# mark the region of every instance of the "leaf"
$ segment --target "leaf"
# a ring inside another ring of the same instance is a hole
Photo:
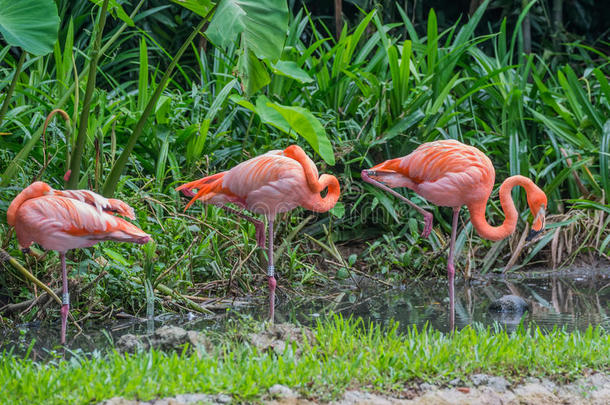
[[[53,51],[53,48],[58,36],[59,18],[56,3],[52,0],[0,0],[0,31],[7,43],[13,46],[18,46],[22,48],[27,52],[38,56],[47,54]]]
[[[121,20],[129,26],[134,27],[135,25],[133,21],[118,2],[117,0],[109,0],[108,5],[108,11],[112,16]],[[104,0],[89,0],[101,8]]]
[[[258,90],[266,85],[270,82],[270,77],[264,64],[256,58],[256,57],[247,47],[239,57],[238,62],[238,74],[242,82],[244,92],[248,95],[252,95]]]
[[[335,206],[331,209],[329,211],[332,215],[340,219],[344,217],[345,213],[345,205],[341,202],[337,202]]]
[[[334,154],[330,142],[322,125],[316,117],[306,108],[293,106],[286,106],[279,104],[270,102],[266,104],[277,110],[295,132],[302,136],[322,158],[326,162],[331,165],[335,164]]]
[[[222,0],[219,5],[205,34],[217,46],[226,47],[233,42],[238,34],[242,34],[242,43],[244,47],[252,51],[255,56],[261,59],[267,59],[276,60],[280,58],[288,28],[288,9],[286,0]]]
[[[194,12],[202,17],[206,17],[211,9],[215,4],[210,0],[171,0],[172,2],[180,5]]]
[[[279,60],[274,63],[270,63],[271,71],[275,74],[283,76],[288,77],[301,83],[308,83],[314,81],[308,74],[308,73],[299,67],[295,61],[289,61]]]

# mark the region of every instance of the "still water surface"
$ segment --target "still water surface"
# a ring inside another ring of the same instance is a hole
[[[570,330],[583,330],[591,325],[610,330],[610,268],[596,269],[579,268],[560,272],[531,272],[482,278],[467,282],[456,278],[456,327],[459,329],[471,324],[490,325],[498,324],[510,331],[515,329],[520,322],[537,325],[545,331],[558,327]],[[357,317],[386,326],[397,320],[402,330],[411,325],[422,327],[427,324],[441,331],[449,331],[449,316],[446,278],[408,282],[401,286],[389,287],[364,278],[354,278],[329,287],[326,292],[318,288],[314,291],[296,293],[280,288],[276,310],[276,322],[297,322],[308,326],[331,313]],[[213,329],[221,332],[228,321],[247,316],[262,320],[266,318],[268,308],[263,295],[254,300],[222,310],[209,317],[164,315],[157,317],[154,323],[136,319],[118,320],[102,324],[90,323],[83,325],[83,333],[76,335],[76,328],[70,323],[68,331],[68,351],[75,353],[85,353],[108,347],[125,333],[141,334],[164,325],[175,325],[194,330]],[[12,350],[15,354],[24,355],[29,351],[30,358],[44,359],[52,358],[55,349],[59,347],[59,320],[55,322],[18,325],[17,329],[0,330],[0,350]],[[523,315],[490,313],[487,309],[492,301],[506,294],[518,295],[529,302],[531,310]]]

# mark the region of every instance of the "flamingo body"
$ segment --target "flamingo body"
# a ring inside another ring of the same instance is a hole
[[[62,265],[62,276],[64,297],[62,308],[62,325],[61,344],[65,343],[66,320],[69,309],[69,297],[67,287],[67,275],[65,261],[65,253],[72,249],[92,246],[101,241],[110,240],[143,244],[150,240],[150,236],[136,226],[112,214],[117,213],[133,219],[133,208],[119,200],[106,198],[87,190],[54,190],[45,182],[34,182],[20,193],[11,203],[7,212],[7,222],[15,228],[20,248],[27,251],[33,242],[37,243],[47,250],[55,250],[59,252]]]
[[[218,205],[254,223],[257,231],[257,239],[259,246],[264,247],[265,243],[264,231],[260,221],[226,207],[226,203],[233,203],[254,213],[261,214],[267,217],[269,230],[268,272],[270,292],[270,317],[273,321],[275,284],[273,258],[273,221],[277,214],[289,211],[299,206],[318,212],[325,212],[331,209],[338,201],[340,190],[339,182],[334,176],[326,175],[319,176],[315,164],[299,146],[292,145],[283,150],[274,150],[241,163],[229,170],[181,185],[177,190],[192,198],[185,209],[198,200],[204,203]],[[328,187],[328,194],[322,198],[320,192]]]
[[[391,187],[408,187],[429,201],[439,206],[458,207],[482,200],[487,201],[492,191],[495,178],[495,171],[491,160],[477,148],[452,140],[443,140],[423,144],[410,154],[404,157],[387,161],[369,169],[375,171],[389,170],[395,173],[383,177],[383,182]]]
[[[534,219],[528,240],[544,229],[545,210],[547,206],[547,198],[544,192],[529,179],[523,176],[511,176],[500,185],[499,197],[506,218],[501,226],[491,226],[485,218],[485,208],[494,185],[495,173],[491,160],[480,150],[455,140],[441,140],[422,144],[407,156],[386,161],[361,172],[364,180],[393,194],[419,211],[425,217],[425,224],[422,236],[427,237],[432,229],[432,215],[392,189],[392,187],[407,187],[436,205],[452,207],[454,211],[449,255],[447,265],[449,281],[450,309],[450,326],[454,327],[454,300],[453,285],[454,271],[453,260],[460,206],[467,205],[473,226],[482,237],[493,240],[500,240],[515,232],[518,214],[511,196],[511,189],[516,186],[521,186],[526,190],[528,204]]]

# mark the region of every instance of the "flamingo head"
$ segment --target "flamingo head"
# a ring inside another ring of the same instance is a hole
[[[537,235],[543,231],[545,224],[545,216],[547,207],[548,207],[546,194],[541,189],[534,185],[535,188],[529,193],[527,195],[528,204],[531,212],[534,218],[532,223],[532,227],[526,239],[528,241],[533,239]]]

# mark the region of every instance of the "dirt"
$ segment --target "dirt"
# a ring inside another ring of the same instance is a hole
[[[298,392],[288,387],[277,384],[271,387],[267,396],[262,402],[267,405],[308,405],[326,403],[330,405],[463,405],[470,404],[493,405],[542,405],[575,404],[605,405],[610,403],[610,373],[595,373],[578,379],[571,383],[559,385],[547,379],[528,378],[523,383],[511,385],[503,377],[480,374],[471,376],[469,381],[461,382],[456,381],[454,386],[442,387],[427,383],[423,383],[401,395],[387,395],[359,390],[347,390],[340,399],[329,403],[300,397]],[[228,395],[186,394],[173,397],[146,401],[128,400],[121,398],[113,398],[100,403],[99,405],[172,405],[195,404],[217,404],[240,403]]]

